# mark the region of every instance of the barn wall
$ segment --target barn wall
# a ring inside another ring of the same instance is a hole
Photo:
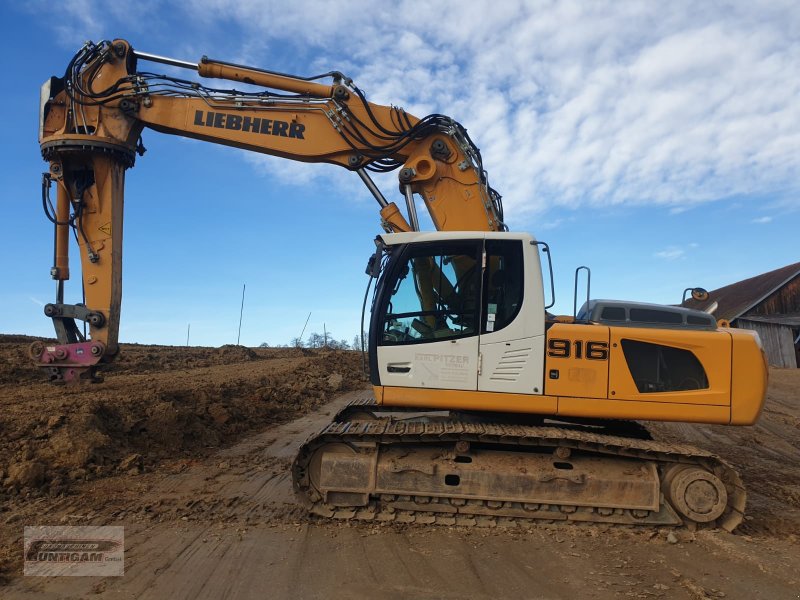
[[[785,314],[800,313],[800,275],[796,277],[784,285],[742,316],[757,315],[766,316],[780,314]]]
[[[791,327],[772,323],[751,321],[741,318],[736,321],[739,328],[753,330],[757,332],[760,338],[768,359],[770,366],[798,368]]]

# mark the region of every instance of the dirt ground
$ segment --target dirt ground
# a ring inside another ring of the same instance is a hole
[[[767,407],[758,425],[751,428],[648,423],[658,439],[687,442],[714,451],[738,469],[749,491],[746,521],[732,534],[719,531],[687,532],[668,529],[541,525],[526,530],[338,523],[308,518],[294,503],[288,467],[297,447],[347,402],[366,393],[359,353],[269,349],[124,346],[120,361],[107,370],[105,383],[80,390],[43,384],[37,371],[26,366],[26,338],[0,335],[0,598],[465,598],[800,598],[800,370],[772,370]],[[38,578],[21,576],[22,526],[47,524],[123,525],[125,529],[125,577]]]

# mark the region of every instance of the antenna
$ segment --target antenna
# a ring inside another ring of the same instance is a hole
[[[302,338],[305,330],[309,321],[311,314],[311,312],[309,312],[309,314],[304,325],[300,335],[298,339],[299,339],[302,344]]]
[[[243,284],[242,301],[241,299],[240,317],[237,338],[237,345],[241,344],[240,343],[240,338],[242,321],[244,301],[245,295],[246,284]]]

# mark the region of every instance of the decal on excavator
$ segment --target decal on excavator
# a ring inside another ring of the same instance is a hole
[[[569,358],[574,352],[574,357],[578,359],[585,358],[591,360],[608,360],[608,343],[599,341],[590,341],[584,342],[580,340],[558,339],[550,339],[548,342],[548,356],[556,358]]]
[[[304,125],[298,123],[232,114],[208,111],[195,110],[194,125],[241,131],[300,139],[305,139],[303,134],[305,129]]]

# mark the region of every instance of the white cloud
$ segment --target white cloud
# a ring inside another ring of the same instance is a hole
[[[108,38],[109,34],[120,33],[124,30],[139,33],[152,30],[154,24],[158,23],[156,16],[159,4],[158,0],[141,0],[135,3],[111,3],[94,0],[69,0],[58,5],[58,14],[53,16],[53,4],[47,0],[31,0],[20,4],[18,9],[30,12],[44,14],[56,34],[58,41],[66,47],[75,50],[86,41],[91,40],[96,42]],[[116,27],[118,31],[112,31]]]
[[[672,246],[664,250],[654,253],[654,257],[663,259],[668,260],[675,260],[680,258],[684,258],[687,250]]]
[[[785,189],[800,166],[800,106],[795,100],[800,90],[800,44],[792,35],[800,20],[790,3],[761,7],[706,5],[701,12],[691,3],[652,4],[559,2],[521,2],[499,6],[489,2],[473,2],[457,22],[451,18],[457,2],[403,3],[395,10],[371,11],[367,3],[348,3],[333,10],[320,1],[302,3],[299,13],[321,15],[313,20],[298,18],[296,11],[266,10],[260,1],[194,0],[203,14],[223,14],[239,22],[245,30],[278,32],[281,39],[295,38],[329,51],[329,65],[346,55],[353,75],[374,101],[401,103],[415,111],[444,111],[463,121],[481,148],[494,185],[503,193],[509,214],[517,216],[560,205],[666,204],[677,209],[734,195]],[[336,47],[344,29],[347,43]]]
[[[541,231],[544,230],[550,230],[559,228],[561,225],[567,221],[567,219],[561,218],[556,218],[540,222],[537,226],[537,230]]]
[[[765,216],[761,217],[752,219],[751,223],[758,224],[767,224],[771,222],[772,222],[773,218],[769,216]]]
[[[680,205],[682,206],[675,206],[671,207],[668,211],[670,215],[678,215],[688,211],[693,207],[689,206],[686,206]]]
[[[433,2],[408,1],[379,7],[365,0],[334,4],[321,0],[299,0],[290,6],[256,0],[192,0],[171,10],[185,16],[187,39],[173,42],[212,55],[235,46],[230,58],[273,69],[276,48],[304,74],[336,68],[352,76],[373,102],[401,104],[419,117],[428,112],[444,112],[462,121],[481,150],[493,185],[503,194],[508,216],[516,227],[549,207],[664,205],[675,215],[697,204],[756,193],[796,207],[800,161],[800,38],[800,14],[793,2],[741,3],[676,1],[671,3],[554,1],[470,2],[468,11],[456,0]],[[82,0],[66,13],[61,27],[76,22],[86,30],[108,27],[122,18],[99,10],[107,4]],[[158,10],[151,15],[139,11],[139,30],[158,18]],[[256,160],[271,173],[295,169]],[[105,23],[93,22],[95,14],[104,14]],[[318,177],[303,166],[302,177]],[[158,54],[170,49],[147,48]],[[198,39],[211,40],[204,49]],[[394,199],[392,185],[384,191]]]

